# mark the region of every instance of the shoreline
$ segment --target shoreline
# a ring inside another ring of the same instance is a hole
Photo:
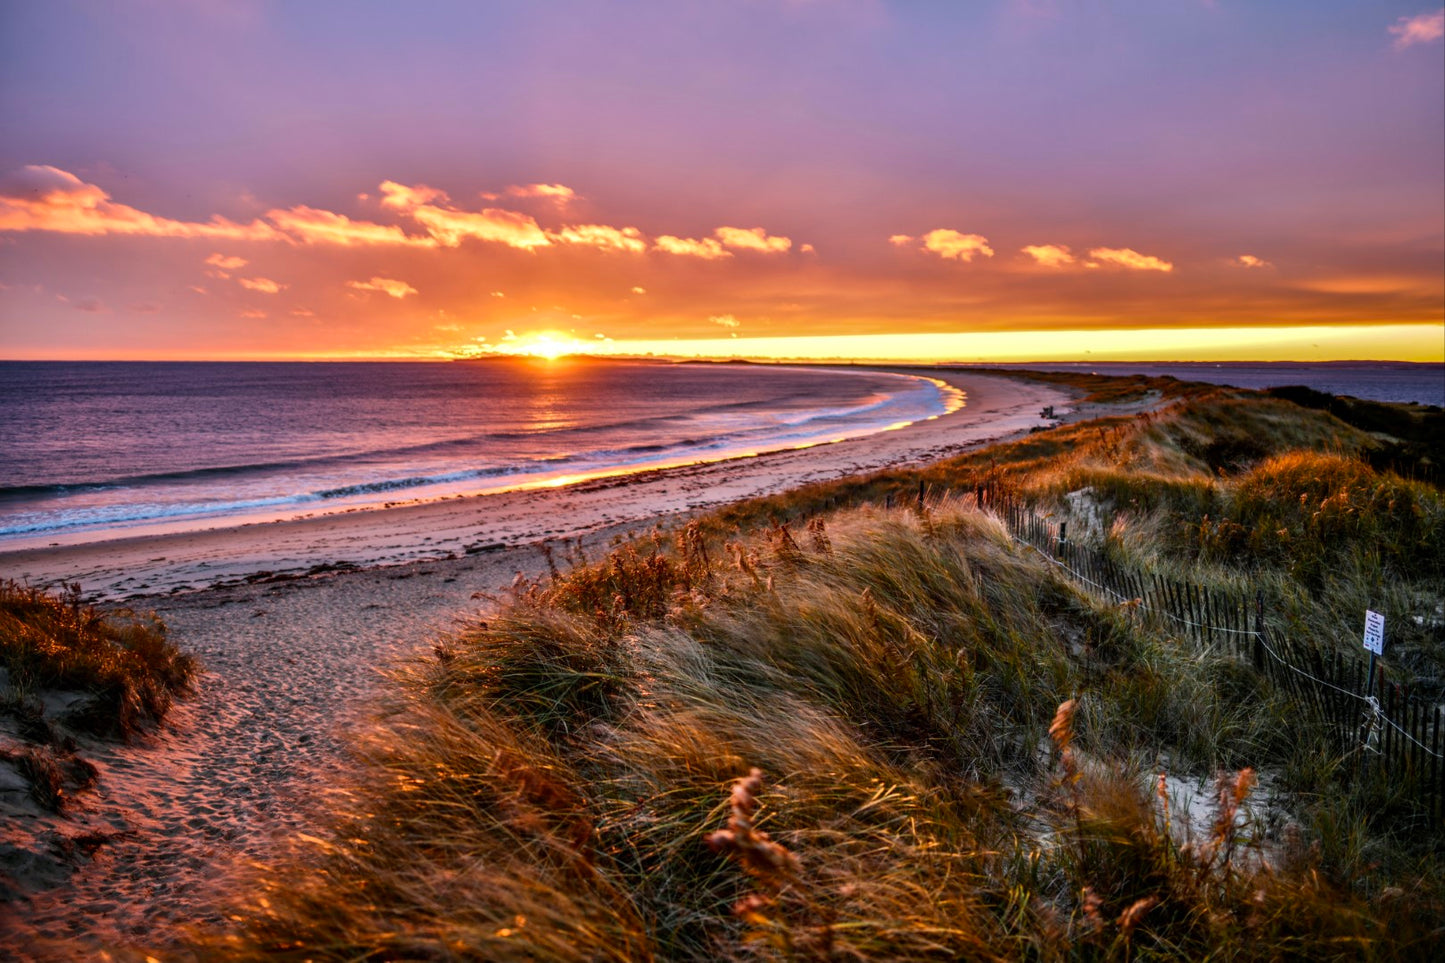
[[[0,899],[0,926],[12,930],[25,959],[56,960],[102,948],[161,947],[187,926],[220,921],[234,871],[324,824],[329,788],[352,763],[356,740],[387,690],[389,670],[429,648],[460,624],[481,618],[518,577],[546,573],[543,540],[581,538],[588,551],[605,552],[611,540],[701,510],[826,479],[933,460],[1029,432],[1044,406],[1068,407],[1070,421],[1122,408],[1079,404],[1073,392],[1012,377],[948,375],[969,394],[968,406],[948,416],[852,441],[582,484],[280,523],[0,554],[0,571],[10,575],[20,554],[31,580],[81,581],[86,593],[157,612],[174,644],[202,660],[195,694],[177,703],[163,728],[130,745],[82,740],[81,753],[99,769],[100,781],[63,815],[46,813],[15,792],[0,792],[0,877],[9,877],[15,896]]]
[[[1001,440],[1043,423],[1038,413],[1044,407],[1069,408],[1077,397],[1067,390],[1011,376],[882,365],[876,370],[934,377],[967,394],[966,405],[947,414],[843,441],[589,479],[566,485],[516,489],[375,508],[362,508],[191,531],[124,536],[72,544],[0,550],[0,574],[38,586],[78,582],[87,600],[109,603],[159,597],[234,584],[253,576],[320,574],[338,569],[366,569],[466,557],[549,539],[563,539],[793,488],[803,484],[935,459],[962,449]]]

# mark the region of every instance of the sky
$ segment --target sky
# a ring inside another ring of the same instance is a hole
[[[660,2],[282,2],[275,0],[0,1],[0,359],[441,358],[516,351],[983,360],[1445,359],[1445,11],[1433,3],[1348,0],[976,0],[664,0]]]

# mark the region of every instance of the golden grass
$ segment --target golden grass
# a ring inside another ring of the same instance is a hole
[[[143,726],[161,722],[175,697],[188,687],[197,667],[193,659],[169,643],[160,620],[126,611],[106,612],[81,603],[77,585],[56,594],[4,580],[0,580],[0,662],[8,671],[11,685],[21,699],[40,689],[82,691],[94,697],[89,711],[70,720],[91,733],[129,735]]]
[[[1304,525],[1323,525],[1295,494],[1307,480],[1369,515],[1318,529],[1320,545],[1337,556],[1361,538],[1395,542],[1406,560],[1440,504],[1439,492],[1373,474],[1353,456],[1370,442],[1328,416],[1211,392],[1149,417],[1071,426],[911,472],[890,472],[740,504],[516,589],[493,617],[452,637],[399,674],[396,696],[363,749],[368,778],[344,788],[334,829],[238,883],[233,927],[196,937],[192,950],[216,958],[557,960],[902,959],[1415,959],[1437,940],[1445,910],[1440,828],[1402,830],[1370,812],[1383,788],[1339,779],[1342,763],[1300,726],[1287,697],[1244,664],[1192,652],[1073,586],[974,505],[978,492],[1004,493],[1065,512],[1062,495],[1087,484],[1101,507],[1124,516],[1102,536],[1131,561],[1215,577],[1225,566],[1200,536],[1203,514],[1245,523],[1267,507]],[[1154,788],[1164,766],[1178,774],[1229,770],[1218,779],[1210,829],[1186,839]],[[1248,541],[1232,558],[1309,613],[1326,611],[1334,588],[1306,587],[1301,572]],[[1257,768],[1277,774],[1284,816],[1272,827],[1242,819]],[[1412,818],[1398,799],[1386,811]]]

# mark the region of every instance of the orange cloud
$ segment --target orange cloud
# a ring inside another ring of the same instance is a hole
[[[268,317],[267,311],[256,309],[247,309],[239,312],[239,317],[246,319],[264,319]]]
[[[155,216],[130,206],[113,202],[108,193],[98,186],[84,182],[71,173],[51,166],[30,165],[4,178],[0,185],[0,231],[43,231],[87,235],[117,234],[188,238],[215,238],[247,241],[280,239],[281,235],[260,220],[245,226],[217,216],[205,223],[180,221]]]
[[[1164,272],[1172,272],[1174,265],[1157,257],[1141,254],[1131,249],[1096,248],[1089,251],[1089,256],[1097,261],[1132,270],[1150,270]]]
[[[333,244],[341,246],[405,245],[434,247],[436,242],[428,237],[414,237],[406,234],[400,227],[355,220],[338,213],[298,205],[288,210],[271,210],[265,216],[282,230],[308,244]]]
[[[382,206],[399,210],[408,210],[437,200],[446,201],[448,197],[445,192],[424,185],[408,186],[388,180],[380,185]]]
[[[212,253],[203,263],[228,271],[237,270],[249,263],[246,259],[236,256],[225,256],[219,253]]]
[[[368,282],[352,281],[347,281],[347,287],[362,291],[371,291],[383,293],[395,299],[402,299],[409,295],[414,295],[419,293],[417,289],[405,282],[400,280],[381,277],[371,277]]]
[[[260,277],[251,279],[238,279],[238,283],[246,289],[269,294],[277,294],[286,286],[268,278]]]
[[[510,186],[502,193],[506,196],[525,198],[541,198],[551,200],[560,206],[568,203],[577,198],[576,193],[569,187],[559,184],[538,184]],[[499,195],[491,195],[483,194],[485,199],[494,199]]]
[[[672,254],[697,257],[710,260],[733,257],[715,238],[695,239],[664,235],[657,238],[653,249]]]
[[[547,246],[552,243],[534,219],[528,215],[502,209],[486,208],[478,212],[465,211],[431,202],[448,200],[444,192],[422,185],[410,187],[386,180],[380,187],[383,194],[382,204],[405,213],[418,223],[440,244],[453,248],[468,238],[497,243],[524,250]]]
[[[1248,268],[1259,268],[1272,267],[1271,263],[1256,256],[1249,254],[1241,254],[1235,260],[1235,264]]]
[[[896,234],[889,237],[888,242],[893,245],[901,247],[910,244],[913,240],[912,235],[902,234]]]
[[[711,316],[707,319],[711,322],[727,328],[736,328],[740,327],[740,323],[734,315],[730,314]]]
[[[994,253],[986,238],[977,234],[966,234],[950,229],[937,229],[922,235],[923,247],[945,259],[954,259],[970,262],[976,256],[992,257]]]
[[[549,235],[552,239],[563,243],[585,245],[607,250],[641,253],[647,250],[648,244],[641,231],[634,227],[618,228],[606,225],[579,225],[563,228]]]
[[[1395,37],[1394,45],[1395,49],[1404,49],[1413,45],[1431,42],[1445,37],[1445,8],[1431,13],[1424,13],[1411,17],[1400,16],[1395,23],[1387,28],[1388,32]]]
[[[469,212],[424,205],[409,211],[410,216],[423,226],[438,242],[446,246],[455,247],[468,238],[505,244],[510,247],[527,250],[551,245],[551,241],[532,217],[508,210],[487,208],[479,212]]]
[[[761,227],[746,229],[724,226],[716,229],[715,235],[723,245],[730,248],[768,253],[779,253],[788,251],[792,245],[791,238],[771,236]]]
[[[1021,251],[1033,258],[1038,265],[1048,268],[1058,268],[1077,263],[1077,259],[1067,246],[1061,245],[1044,244],[1024,246]]]

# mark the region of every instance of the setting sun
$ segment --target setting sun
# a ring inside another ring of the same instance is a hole
[[[507,335],[500,343],[469,346],[449,353],[460,358],[498,356],[531,357],[554,361],[565,356],[599,353],[600,343],[583,341],[555,331],[525,332],[517,336],[508,330]]]

